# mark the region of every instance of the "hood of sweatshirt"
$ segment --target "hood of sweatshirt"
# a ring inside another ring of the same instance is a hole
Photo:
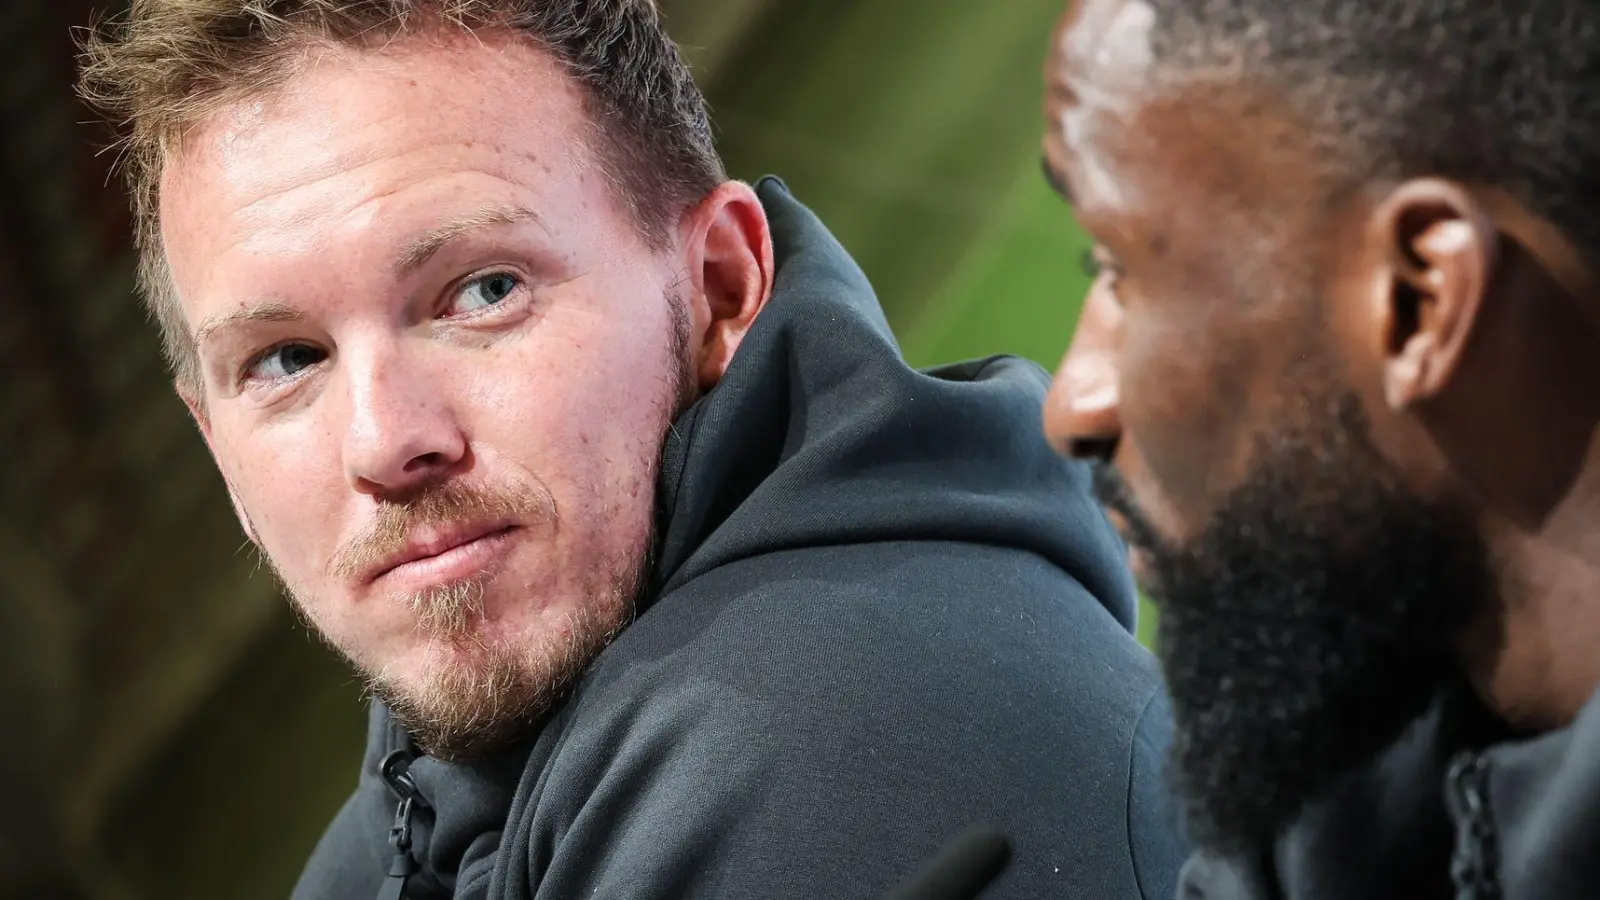
[[[656,601],[725,565],[761,554],[850,543],[929,540],[995,545],[1029,551],[1072,575],[1128,631],[1133,627],[1137,597],[1119,543],[1092,499],[1085,468],[1063,463],[1042,437],[1039,415],[1049,376],[1032,362],[1001,357],[917,372],[905,362],[866,276],[815,215],[793,198],[784,183],[770,176],[755,185],[772,227],[777,268],[772,296],[746,336],[721,381],[677,419],[664,445],[657,494],[657,542],[648,587],[639,601],[639,618],[649,617]],[[524,746],[467,767],[419,757],[409,771],[428,807],[415,817],[414,851],[422,866],[407,888],[411,900],[469,896],[489,869],[528,748]],[[363,872],[392,855],[385,844],[395,819],[396,798],[376,774],[381,761],[407,744],[380,707],[374,713],[362,786],[340,817],[363,820],[370,853],[354,854]],[[347,865],[333,858],[336,823],[302,880],[300,897],[327,896],[307,889],[312,869]]]

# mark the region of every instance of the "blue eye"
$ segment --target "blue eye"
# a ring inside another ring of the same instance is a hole
[[[270,380],[290,377],[326,358],[327,354],[319,348],[304,343],[291,343],[278,346],[268,351],[251,363],[246,372],[248,377]]]
[[[469,312],[498,304],[511,295],[520,285],[520,280],[513,274],[501,272],[488,274],[465,282],[458,293],[458,298],[453,308],[454,312]]]

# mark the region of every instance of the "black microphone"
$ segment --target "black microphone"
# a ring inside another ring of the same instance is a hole
[[[911,877],[884,896],[883,900],[974,900],[1006,866],[1010,857],[1010,846],[1004,835],[990,828],[974,826],[961,833]]]

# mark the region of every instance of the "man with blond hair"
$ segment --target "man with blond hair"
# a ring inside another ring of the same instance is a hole
[[[970,822],[998,827],[1015,852],[989,897],[1166,898],[1181,854],[1158,775],[1167,719],[1154,668],[1130,634],[1134,599],[1117,540],[1091,501],[1084,469],[1054,457],[1033,426],[1047,379],[1031,365],[1000,358],[921,374],[904,365],[866,280],[820,223],[774,179],[751,186],[725,178],[698,90],[645,0],[364,1],[139,0],[85,45],[84,92],[123,124],[147,300],[161,328],[179,391],[213,453],[242,524],[308,622],[368,680],[375,699],[362,778],[303,873],[296,898],[875,898]]]

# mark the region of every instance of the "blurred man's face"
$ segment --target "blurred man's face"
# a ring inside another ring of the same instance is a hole
[[[1149,36],[1155,15],[1141,0],[1082,0],[1066,16],[1048,70],[1046,166],[1095,242],[1100,269],[1045,409],[1046,432],[1066,452],[1099,461],[1098,489],[1130,545],[1135,573],[1161,606],[1159,643],[1178,718],[1177,764],[1200,841],[1233,846],[1265,840],[1336,775],[1367,759],[1419,714],[1453,668],[1452,640],[1490,591],[1480,540],[1467,516],[1428,496],[1394,459],[1395,416],[1382,402],[1378,360],[1365,354],[1371,282],[1359,226],[1369,207],[1325,203],[1294,124],[1244,85],[1211,83],[1191,91],[1153,81]]]
[[[310,622],[361,669],[425,746],[446,757],[471,755],[515,737],[628,617],[650,543],[655,477],[663,434],[690,388],[686,320],[672,263],[646,246],[582,139],[588,134],[578,90],[544,54],[518,42],[462,39],[397,44],[378,53],[327,49],[277,96],[220,110],[172,159],[162,185],[163,238],[186,317],[197,339],[204,384],[192,402],[242,519]]]

